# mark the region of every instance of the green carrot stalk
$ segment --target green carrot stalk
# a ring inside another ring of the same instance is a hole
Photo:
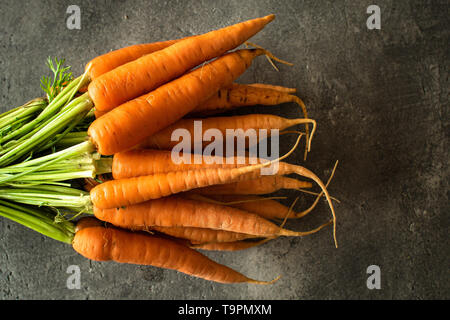
[[[35,118],[47,105],[47,103],[43,98],[38,98],[28,102],[22,106],[16,108],[0,115],[0,146],[3,145],[17,136],[15,132],[17,128],[21,128],[29,123],[31,119]]]
[[[47,106],[47,102],[42,98],[37,98],[30,101],[23,105],[8,111],[0,115],[0,129],[2,129],[6,126],[18,121],[19,120],[33,115],[40,112]]]
[[[8,201],[0,200],[0,215],[6,218],[21,224],[50,238],[66,243],[71,244],[75,233],[75,227],[73,223],[66,221],[59,222],[55,221],[55,215],[43,208],[38,209],[27,206],[15,204]]]
[[[0,185],[9,184],[43,184],[68,180],[84,178],[93,178],[97,175],[111,172],[112,158],[101,158],[99,154],[95,151],[94,145],[89,141],[84,142],[48,155],[43,156],[5,167],[0,169]]]
[[[84,141],[88,141],[89,137],[86,131],[82,131],[78,132],[70,132],[65,135],[65,136],[61,137],[55,145],[59,147],[66,147],[75,145],[84,142]],[[56,137],[59,138],[59,135]]]
[[[72,212],[80,212],[93,213],[92,204],[90,198],[89,193],[78,189],[68,187],[48,185],[36,185],[38,186],[20,187],[0,187],[0,199],[2,199],[29,205],[52,207],[70,210]]]
[[[4,154],[0,156],[0,167],[10,164],[31,152],[38,147],[44,145],[49,141],[53,139],[55,135],[65,131],[78,116],[87,114],[93,106],[93,104],[87,93],[86,93],[75,99],[63,110],[52,117],[48,122],[30,137],[22,141],[9,150]]]

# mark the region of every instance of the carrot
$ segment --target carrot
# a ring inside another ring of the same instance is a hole
[[[101,221],[93,217],[84,217],[77,221],[75,228],[75,232],[77,232],[83,229],[88,228],[95,227],[99,227],[104,225],[104,222]]]
[[[176,171],[199,170],[209,168],[235,168],[249,165],[253,160],[257,163],[261,163],[262,159],[247,157],[233,157],[231,159],[215,156],[204,156],[198,164],[195,161],[194,154],[184,154],[189,162],[177,164],[172,161],[172,152],[164,150],[142,149],[135,149],[113,155],[112,172],[114,179],[122,179]],[[265,194],[274,192],[281,189],[288,189],[311,188],[311,183],[281,176],[289,171],[289,164],[280,161],[276,176],[266,176],[256,179],[249,179],[252,181],[242,181],[224,185],[198,189],[198,193],[207,194]]]
[[[112,168],[112,172],[114,179],[122,179],[176,171],[199,170],[209,168],[231,168],[242,167],[250,164],[252,160],[258,163],[262,163],[261,159],[247,157],[243,158],[234,156],[228,164],[227,158],[223,158],[214,156],[205,156],[200,163],[196,164],[193,153],[186,155],[190,162],[177,164],[172,161],[172,155],[170,151],[160,150],[137,149],[115,154],[113,158]],[[311,183],[297,180],[279,175],[284,174],[286,164],[280,161],[278,172],[275,173],[280,176],[266,176],[256,180],[238,182],[231,184],[226,184],[222,187],[212,188],[212,192],[208,192],[209,189],[198,189],[205,194],[220,194],[219,190],[227,191],[231,194],[238,194],[241,192],[247,194],[265,194],[274,192],[281,189],[288,189],[311,188]],[[242,164],[239,163],[242,159]]]
[[[251,195],[211,195],[204,196],[202,195],[190,194],[192,195],[185,195],[190,199],[194,199],[207,201],[228,206],[242,210],[258,214],[258,215],[270,220],[277,219],[284,219],[290,208],[273,199],[259,196]],[[296,214],[287,216],[290,218],[294,218]]]
[[[191,244],[213,243],[232,242],[241,240],[245,239],[256,238],[256,236],[248,234],[234,232],[230,231],[220,230],[216,230],[208,228],[190,227],[183,227],[179,226],[175,227],[169,227],[153,226],[148,228],[150,229],[173,237],[189,240]]]
[[[157,267],[176,270],[183,273],[208,280],[223,283],[242,283],[265,284],[273,283],[277,279],[270,281],[260,281],[249,278],[228,267],[217,263],[202,254],[179,243],[159,237],[112,228],[96,227],[81,229],[75,235],[72,244],[75,251],[89,259],[99,261],[115,261],[121,263],[156,266]]]
[[[187,71],[207,61],[217,57],[237,47],[261,30],[274,19],[274,14],[264,17],[247,21],[201,35],[182,40],[165,48],[120,66],[94,79],[89,85],[89,94],[97,109],[101,111],[109,110],[116,107],[125,102],[149,92],[167,82],[182,75]]]
[[[260,237],[281,236],[304,236],[310,233],[298,232],[280,228],[270,221],[252,213],[229,207],[200,201],[190,200],[180,197],[172,196],[127,206],[109,209],[102,209],[94,206],[94,215],[99,219],[110,223],[118,227],[136,230],[145,230],[150,227],[154,226],[165,227],[193,227],[227,231],[247,234]]]
[[[86,66],[85,69],[92,80],[100,76],[120,66],[137,59],[143,56],[163,49],[177,42],[188,38],[184,38],[182,39],[172,40],[157,42],[133,45],[118,49],[96,57],[89,62]]]
[[[222,117],[212,117],[204,119],[182,119],[154,134],[147,137],[139,146],[141,148],[148,148],[170,150],[175,146],[181,142],[172,140],[172,133],[177,129],[185,129],[191,138],[191,147],[200,140],[202,141],[204,132],[211,129],[215,129],[220,131],[224,139],[223,143],[224,147],[228,139],[233,139],[241,137],[236,130],[241,129],[244,133],[248,130],[255,130],[258,141],[260,138],[260,129],[266,129],[268,137],[270,134],[270,130],[276,129],[281,130],[300,124],[306,124],[311,123],[314,127],[308,142],[308,150],[310,146],[310,142],[315,131],[316,122],[312,119],[289,119],[274,115],[266,114],[251,114],[247,115]],[[202,131],[200,136],[196,136],[194,128],[195,121],[200,121]],[[249,138],[244,136],[246,140],[246,148],[253,142],[249,142]],[[227,129],[234,129],[233,133],[227,135]],[[206,145],[210,143],[209,141],[203,141],[203,144]]]
[[[247,49],[229,53],[200,68],[194,70],[166,84],[147,94],[126,103],[95,120],[88,129],[88,133],[99,152],[104,155],[110,155],[130,148],[140,143],[147,137],[152,135],[178,120],[192,110],[220,88],[231,83],[248,68],[255,57],[267,53],[259,49]]]
[[[208,168],[233,168],[248,165],[250,161],[246,159],[244,164],[239,164],[239,158],[235,157],[227,163],[227,159],[216,156],[203,156],[200,163],[195,162],[194,154],[183,154],[183,157],[186,157],[188,163],[175,163],[172,159],[172,151],[151,149],[134,149],[114,154],[112,166],[112,172],[114,179],[121,179],[149,175],[159,173],[167,173],[173,171],[179,171],[196,170]]]
[[[260,195],[273,193],[283,189],[297,190],[300,189],[313,187],[310,182],[301,181],[296,179],[278,175],[265,175],[267,176],[262,176],[256,179],[244,180],[232,183],[216,185],[195,189],[189,192],[192,193],[206,195]]]
[[[271,240],[273,238],[267,238],[257,241],[237,241],[231,242],[211,243],[195,244],[191,245],[191,248],[210,251],[237,251],[244,250],[261,245]]]
[[[235,83],[228,87],[220,89],[217,93],[192,111],[191,114],[208,115],[218,112],[228,111],[229,110],[237,107],[259,105],[278,105],[284,103],[294,102],[300,106],[303,112],[304,117],[308,119],[306,107],[301,99],[298,97],[280,89],[274,89],[275,86],[248,85]],[[288,90],[292,89],[286,88]]]
[[[247,85],[250,86],[257,88],[271,89],[274,90],[281,92],[288,93],[295,93],[298,91],[294,88],[288,88],[286,87],[273,85],[260,83],[253,83]]]
[[[103,111],[95,110],[94,113],[96,119],[100,118],[102,116],[107,113],[109,112],[107,111]]]

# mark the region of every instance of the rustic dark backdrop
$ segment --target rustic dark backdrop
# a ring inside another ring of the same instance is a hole
[[[40,95],[39,78],[48,73],[45,63],[47,56],[65,57],[76,75],[81,74],[85,63],[96,55],[128,45],[196,34],[274,12],[278,17],[252,40],[295,64],[292,68],[279,64],[280,72],[275,71],[264,58],[258,60],[239,81],[268,83],[298,88],[299,96],[306,102],[311,117],[317,120],[318,128],[309,157],[304,164],[326,180],[335,161],[339,160],[338,170],[328,190],[342,202],[336,205],[338,250],[334,246],[330,228],[307,238],[281,238],[247,251],[230,253],[207,253],[214,259],[257,279],[271,279],[281,274],[283,278],[272,286],[238,285],[221,285],[189,277],[177,272],[148,267],[91,262],[78,255],[68,246],[46,238],[13,222],[0,218],[0,299],[198,299],[414,299],[449,298],[449,203],[449,137],[448,104],[449,36],[448,1],[367,0],[349,1],[256,0],[238,1],[7,1],[0,3],[0,109],[4,111]],[[297,230],[307,230],[328,219],[330,214],[324,202],[312,214],[287,226]],[[277,107],[253,107],[244,112],[266,112],[293,118],[301,113],[295,105],[287,104]],[[81,30],[69,30],[66,26],[67,6],[77,4],[81,10]],[[381,10],[381,30],[369,30],[366,25],[368,5],[377,4]],[[79,265],[81,272],[81,290],[69,290],[66,286],[68,265]],[[378,265],[381,271],[381,290],[369,290],[366,285],[369,265]],[[296,137],[283,136],[282,151],[288,149]],[[295,163],[304,163],[299,149],[288,161]],[[297,208],[305,206],[314,199],[305,195]],[[283,192],[291,203],[297,194],[293,192]]]

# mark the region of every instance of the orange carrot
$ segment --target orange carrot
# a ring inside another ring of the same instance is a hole
[[[112,172],[114,179],[119,179],[135,177],[160,173],[167,173],[173,171],[199,170],[209,168],[233,168],[245,166],[254,163],[262,163],[263,161],[257,158],[249,157],[234,157],[228,158],[216,156],[203,156],[198,163],[194,154],[183,153],[182,157],[187,159],[187,163],[174,163],[171,151],[151,149],[134,149],[123,152],[116,153],[113,158],[112,168]]]
[[[274,90],[281,92],[288,93],[295,93],[298,91],[294,88],[288,88],[286,87],[273,85],[260,83],[253,83],[247,85],[250,86],[257,88],[271,89]]]
[[[190,247],[194,249],[206,250],[209,251],[237,251],[244,250],[261,245],[271,240],[273,238],[268,238],[257,241],[238,241],[230,242],[212,243],[192,244]]]
[[[281,228],[268,220],[261,217],[256,214],[225,206],[200,201],[190,200],[180,197],[172,196],[123,207],[108,209],[102,209],[94,206],[94,213],[97,218],[119,227],[135,230],[145,230],[154,226],[165,227],[187,227],[202,228],[242,233],[260,237],[283,236],[306,236],[309,232],[297,232]]]
[[[164,234],[174,237],[189,240],[191,244],[209,243],[228,242],[232,242],[241,240],[246,239],[255,238],[256,236],[248,234],[234,232],[230,231],[209,229],[210,228],[186,227],[170,227],[152,226],[151,229]]]
[[[166,84],[147,94],[126,103],[95,120],[88,129],[88,133],[101,154],[110,155],[130,148],[142,142],[146,137],[150,136],[177,121],[200,104],[220,88],[231,83],[248,68],[255,57],[266,53],[259,49],[253,50],[239,50],[225,55]]]
[[[267,175],[254,179],[244,180],[232,183],[216,185],[195,189],[189,192],[193,193],[205,195],[260,195],[273,193],[283,189],[297,190],[299,189],[312,187],[312,183],[278,175]]]
[[[77,232],[81,230],[86,228],[97,227],[104,225],[104,222],[101,221],[93,217],[84,217],[77,221],[75,228],[75,232]]]
[[[284,219],[289,211],[290,208],[277,201],[272,198],[261,197],[261,196],[236,194],[234,195],[209,195],[205,196],[201,195],[192,194],[190,195],[184,195],[189,198],[206,201],[211,201],[215,203],[224,205],[250,212],[255,213],[267,219]],[[288,218],[295,218],[295,213],[289,215]]]
[[[118,49],[96,57],[89,62],[86,66],[85,69],[88,73],[91,79],[95,79],[101,75],[106,73],[124,64],[137,59],[143,56],[163,49],[177,42],[188,38],[184,38],[182,39],[172,40],[157,42],[142,44],[133,45]]]
[[[159,237],[112,228],[96,227],[81,229],[76,233],[72,244],[74,249],[80,254],[89,259],[99,261],[115,261],[121,263],[125,263],[143,265],[149,265],[178,271],[193,276],[216,282],[225,283],[241,283],[268,284],[273,282],[260,281],[251,279],[237,272],[230,268],[215,262],[202,254],[175,241]]]
[[[238,107],[260,105],[277,105],[285,103],[293,102],[299,105],[303,112],[304,117],[308,118],[306,107],[300,98],[284,91],[277,90],[270,86],[264,87],[252,85],[238,84],[235,83],[228,87],[220,89],[217,93],[192,111],[191,114],[206,115],[210,115],[214,113],[226,111]]]
[[[171,151],[150,149],[134,149],[123,152],[116,153],[113,158],[112,168],[112,172],[114,179],[121,179],[149,175],[159,173],[167,173],[173,171],[179,171],[196,170],[208,168],[231,168],[248,165],[250,160],[245,160],[245,164],[238,164],[238,156],[227,164],[226,158],[214,157],[216,156],[203,157],[201,163],[195,163],[194,154],[182,154],[188,159],[188,163],[175,163],[172,159],[172,155]]]
[[[94,113],[96,119],[100,118],[102,116],[107,113],[109,112],[107,111],[103,111],[95,110]]]
[[[243,135],[248,130],[254,130],[258,141],[260,137],[260,129],[267,129],[267,137],[271,134],[270,130],[275,129],[282,130],[300,124],[305,124],[312,123],[314,127],[308,142],[309,145],[315,130],[316,122],[312,119],[289,119],[274,115],[266,114],[251,114],[247,115],[222,117],[212,117],[204,119],[182,119],[154,134],[147,137],[139,146],[141,148],[147,148],[169,150],[181,142],[172,140],[172,133],[177,129],[183,129],[187,131],[191,138],[191,147],[193,148],[195,143],[198,143],[198,140],[202,141],[204,132],[210,129],[215,129],[220,131],[223,137],[223,146],[227,143],[229,139],[234,139],[237,137],[241,137],[236,130],[241,129]],[[194,126],[196,121],[201,121],[202,131],[200,136],[195,136]],[[248,148],[250,142],[248,137],[242,136],[246,142],[245,144]],[[231,129],[235,130],[231,134],[227,134],[227,129]],[[203,146],[212,143],[209,141],[203,141]]]
[[[122,179],[149,175],[161,173],[167,173],[177,171],[200,170],[210,168],[234,168],[246,166],[252,163],[263,163],[262,159],[250,157],[237,157],[227,158],[215,156],[204,156],[199,163],[195,163],[194,154],[183,154],[189,163],[174,163],[171,152],[165,150],[143,149],[135,149],[115,154],[113,158],[112,168],[112,172],[114,179]],[[299,181],[291,178],[280,176],[290,172],[289,164],[282,162],[278,162],[278,171],[274,173],[281,177],[267,176],[252,182],[241,182],[231,185],[224,186],[225,190],[240,190],[243,192],[247,190],[254,190],[255,194],[262,194],[274,192],[280,189],[287,189],[310,188],[311,184],[308,182]]]
[[[89,95],[94,102],[97,110],[103,111],[112,109],[132,99],[149,92],[165,83],[182,75],[187,71],[203,63],[219,56],[237,47],[261,30],[275,18],[274,14],[264,17],[247,21],[201,35],[182,40],[165,48],[120,66],[94,79],[89,86]]]

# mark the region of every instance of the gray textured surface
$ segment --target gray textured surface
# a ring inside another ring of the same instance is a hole
[[[46,73],[45,60],[47,56],[65,57],[75,73],[80,74],[85,63],[98,54],[128,45],[196,34],[274,12],[278,18],[252,40],[271,50],[278,56],[294,63],[294,67],[280,66],[280,72],[274,71],[265,59],[259,59],[240,80],[244,82],[264,82],[297,88],[319,126],[306,166],[325,179],[336,159],[341,162],[329,190],[342,201],[336,207],[338,218],[337,235],[340,247],[335,249],[329,229],[303,239],[283,238],[244,252],[207,254],[216,260],[256,278],[268,280],[282,273],[283,278],[272,286],[214,284],[175,272],[148,267],[91,262],[78,255],[68,246],[45,238],[12,222],[0,218],[0,299],[182,299],[187,298],[236,299],[413,299],[450,298],[448,271],[449,261],[449,168],[448,75],[449,63],[448,42],[449,38],[448,1],[256,1],[75,1],[81,8],[82,30],[68,30],[65,25],[67,1],[2,1],[0,5],[0,105],[3,111],[40,95],[39,78]],[[326,205],[321,204],[311,216],[288,225],[292,228],[304,231],[322,222],[330,215]],[[66,289],[67,267],[73,264],[80,266],[82,287],[79,291]],[[373,264],[381,266],[382,290],[368,290],[366,268]],[[368,30],[366,9],[372,3],[381,7],[381,30]],[[293,104],[263,110],[291,117],[299,113]],[[300,150],[289,161],[301,162],[303,154]],[[286,145],[293,142],[293,137],[285,137]]]

